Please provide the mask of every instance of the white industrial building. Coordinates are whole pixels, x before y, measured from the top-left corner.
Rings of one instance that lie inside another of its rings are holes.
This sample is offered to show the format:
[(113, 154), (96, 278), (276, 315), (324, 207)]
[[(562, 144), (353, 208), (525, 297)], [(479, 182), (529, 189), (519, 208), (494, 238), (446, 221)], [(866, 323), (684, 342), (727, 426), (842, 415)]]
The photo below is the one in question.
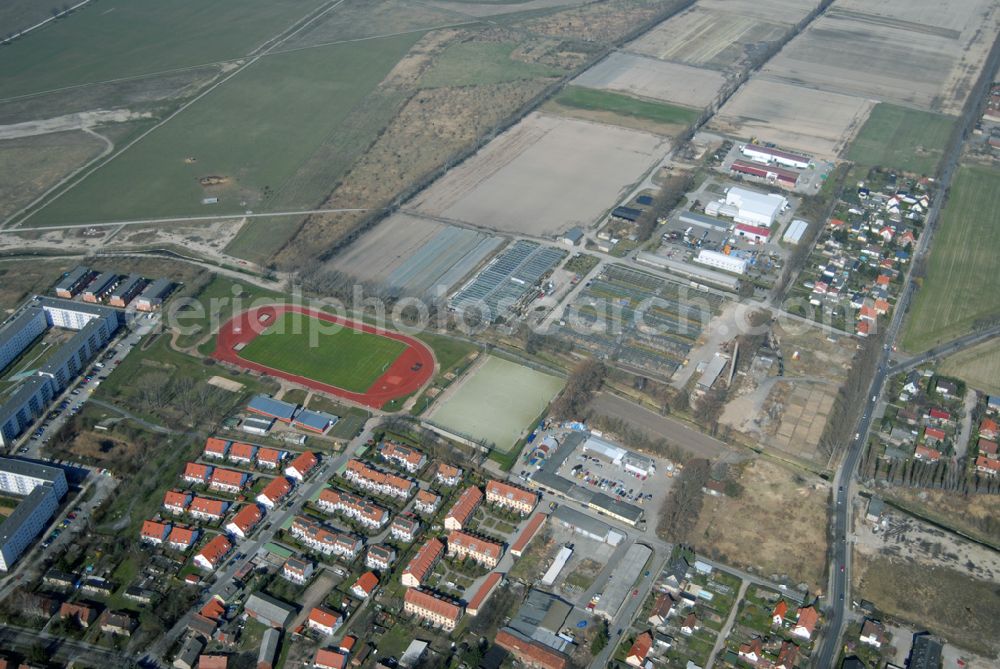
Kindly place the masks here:
[(3, 492), (25, 497), (10, 516), (0, 525), (0, 570), (7, 571), (36, 537), (43, 531), (57, 509), (60, 499), (69, 491), (64, 472), (61, 468), (10, 458), (0, 458), (0, 488)]
[(567, 546), (563, 546), (557, 554), (553, 562), (543, 576), (540, 583), (544, 586), (551, 586), (555, 581), (569, 560), (573, 553), (573, 549)]
[(614, 529), (608, 524), (601, 520), (585, 514), (565, 505), (559, 505), (550, 516), (550, 521), (572, 530), (583, 537), (606, 543), (612, 546), (616, 546), (625, 538), (624, 534)]
[(697, 263), (741, 275), (745, 273), (747, 264), (746, 260), (732, 255), (728, 255), (723, 253), (706, 249), (702, 249), (694, 259)]
[(774, 222), (777, 216), (788, 204), (787, 199), (779, 194), (773, 194), (763, 193), (735, 186), (727, 190), (725, 204), (736, 207), (736, 212), (733, 217), (736, 222), (755, 226), (770, 227)]
[(748, 144), (740, 147), (741, 152), (745, 157), (758, 162), (769, 164), (776, 164), (791, 168), (804, 169), (808, 168), (811, 163), (811, 159), (804, 155), (792, 153), (775, 148), (752, 144)]
[(792, 221), (786, 230), (782, 238), (784, 242), (795, 244), (798, 244), (801, 240), (808, 227), (808, 222), (799, 219), (797, 219)]

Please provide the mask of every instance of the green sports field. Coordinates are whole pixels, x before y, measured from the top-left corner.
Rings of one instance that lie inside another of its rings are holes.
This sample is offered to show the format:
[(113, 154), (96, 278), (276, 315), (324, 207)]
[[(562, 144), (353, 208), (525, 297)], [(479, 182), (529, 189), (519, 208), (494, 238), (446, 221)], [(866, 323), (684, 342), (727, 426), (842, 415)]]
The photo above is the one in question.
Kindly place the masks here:
[(474, 369), (429, 416), (431, 421), (459, 434), (491, 442), (499, 451), (508, 452), (565, 384), (563, 380), (518, 364), (490, 356), (483, 365)]
[(874, 109), (848, 151), (848, 159), (866, 167), (878, 166), (930, 175), (935, 173), (954, 125), (953, 117), (880, 102)]
[(332, 333), (333, 325), (297, 313), (286, 313), (269, 328), (239, 352), (241, 358), (334, 386), (352, 392), (364, 392), (375, 382), (406, 348), (404, 343), (376, 335), (360, 332), (344, 326)]
[(969, 332), (977, 319), (996, 318), (1000, 313), (1000, 274), (997, 270), (997, 260), (1000, 250), (1000, 171), (987, 168), (964, 166), (958, 171), (931, 246), (931, 253), (926, 275), (921, 281), (907, 319), (903, 345), (906, 350), (916, 353)]

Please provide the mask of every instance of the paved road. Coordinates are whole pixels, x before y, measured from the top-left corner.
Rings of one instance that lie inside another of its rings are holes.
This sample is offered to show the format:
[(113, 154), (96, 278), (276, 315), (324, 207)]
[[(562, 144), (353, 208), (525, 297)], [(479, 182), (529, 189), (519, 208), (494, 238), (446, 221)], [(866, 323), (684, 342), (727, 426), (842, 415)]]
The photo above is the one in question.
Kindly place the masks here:
[(258, 550), (268, 543), (286, 522), (299, 513), (307, 501), (317, 494), (319, 490), (327, 485), (328, 481), (354, 454), (357, 448), (371, 439), (372, 431), (382, 419), (371, 418), (360, 435), (350, 442), (339, 456), (324, 459), (317, 470), (307, 482), (297, 485), (283, 504), (266, 515), (263, 529), (250, 538), (237, 543), (231, 555), (243, 554), (242, 559), (229, 558), (229, 562), (215, 573), (215, 583), (207, 588), (194, 608), (186, 614), (149, 650), (148, 658), (161, 659), (184, 633), (188, 622), (193, 614), (209, 599), (220, 593), (235, 580), (235, 574), (256, 557)]
[[(870, 429), (877, 401), (891, 372), (889, 365), (892, 346), (898, 339), (901, 326), (913, 296), (914, 286), (911, 272), (906, 278), (886, 335), (886, 345), (880, 357), (877, 370), (869, 390), (870, 396), (857, 427), (855, 439), (851, 442), (834, 482), (837, 490), (832, 525), (833, 546), (829, 595), (830, 615), (821, 644), (816, 653), (816, 667), (831, 667), (837, 655), (850, 601), (851, 556), (848, 541), (853, 481), (865, 442)], [(987, 93), (992, 74), (1000, 64), (1000, 40), (992, 48), (982, 75), (970, 97), (958, 126), (956, 140), (948, 148), (938, 184), (939, 189), (928, 213), (925, 231), (918, 241), (913, 265), (925, 261), (947, 192), (958, 166), (964, 141), (969, 135), (977, 114)]]
[(120, 668), (133, 666), (134, 662), (124, 653), (114, 651), (84, 642), (68, 639), (44, 632), (5, 624), (0, 627), (0, 648), (7, 650), (15, 650), (26, 655), (37, 649), (43, 650), (48, 661), (63, 665), (71, 662), (91, 666)]
[(915, 356), (898, 361), (888, 369), (891, 375), (909, 370), (935, 358), (946, 357), (962, 350), (996, 337), (1000, 335), (1000, 324), (987, 329), (971, 333), (936, 346)]

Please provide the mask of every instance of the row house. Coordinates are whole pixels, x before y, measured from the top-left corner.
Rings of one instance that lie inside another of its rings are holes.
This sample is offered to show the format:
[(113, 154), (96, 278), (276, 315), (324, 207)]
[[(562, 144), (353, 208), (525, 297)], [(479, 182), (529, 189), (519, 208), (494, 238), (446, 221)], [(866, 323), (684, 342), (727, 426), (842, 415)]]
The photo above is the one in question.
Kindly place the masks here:
[(311, 577), (314, 571), (314, 562), (293, 556), (288, 558), (282, 566), (281, 576), (286, 580), (298, 585), (304, 585)]
[(306, 451), (297, 456), (285, 469), (285, 475), (299, 482), (303, 481), (318, 464), (318, 459), (312, 452)]
[(437, 465), (434, 478), (436, 482), (446, 486), (453, 487), (457, 486), (461, 482), (463, 475), (463, 469), (442, 462)]
[(145, 520), (141, 528), (140, 537), (143, 542), (159, 546), (165, 541), (171, 530), (171, 525), (149, 520)]
[(502, 481), (490, 480), (486, 487), (486, 499), (488, 503), (515, 511), (522, 515), (529, 515), (537, 503), (537, 494)]
[(376, 544), (369, 547), (366, 554), (365, 561), (365, 566), (369, 569), (377, 570), (383, 572), (388, 571), (395, 560), (397, 556), (395, 551), (392, 547), (380, 544)]
[(290, 529), (291, 534), (312, 549), (326, 555), (333, 555), (349, 561), (355, 559), (361, 551), (362, 543), (358, 538), (347, 534), (334, 532), (326, 528), (319, 523), (299, 515), (294, 520)]
[(256, 504), (249, 504), (242, 507), (225, 527), (229, 533), (241, 539), (245, 539), (259, 523), (263, 519), (263, 514), (260, 509)]
[(194, 560), (195, 565), (206, 570), (215, 570), (233, 547), (232, 543), (223, 535), (217, 535), (205, 545), (199, 553), (195, 555)]
[(188, 508), (188, 513), (196, 519), (214, 522), (221, 521), (229, 509), (229, 503), (225, 501), (211, 498), (195, 496)]
[(389, 521), (390, 515), (389, 511), (372, 501), (357, 495), (347, 492), (327, 488), (322, 491), (315, 503), (317, 507), (327, 513), (334, 514), (340, 514), (353, 519), (370, 529), (378, 529), (382, 527)]
[(230, 446), (230, 442), (219, 438), (210, 437), (206, 441), (203, 452), (203, 457), (207, 459), (216, 459), (221, 460), (226, 458)]
[(250, 478), (249, 474), (236, 470), (217, 468), (212, 473), (209, 484), (209, 488), (213, 490), (235, 494), (240, 493), (247, 484)]
[(363, 489), (372, 491), (379, 494), (402, 499), (408, 499), (416, 487), (416, 483), (410, 479), (377, 469), (360, 460), (352, 459), (348, 463), (343, 475), (349, 481)]
[(419, 470), (427, 463), (426, 457), (420, 450), (390, 441), (386, 441), (379, 445), (378, 452), (382, 458), (393, 463), (411, 473), (415, 473)]
[(191, 529), (174, 526), (167, 539), (167, 545), (174, 550), (187, 551), (196, 544), (200, 533), (195, 529)]
[(428, 490), (421, 490), (416, 493), (414, 504), (414, 509), (419, 513), (426, 515), (432, 515), (437, 511), (440, 506), (441, 500), (440, 496)]
[(286, 455), (286, 452), (271, 448), (261, 447), (256, 451), (256, 463), (259, 468), (270, 469), (277, 469)]
[(491, 569), (497, 565), (503, 552), (503, 547), (498, 543), (477, 537), (462, 531), (452, 531), (447, 537), (447, 556), (473, 560), (478, 563)]
[(250, 444), (241, 442), (232, 442), (229, 448), (228, 459), (232, 462), (246, 466), (248, 466), (253, 463), (256, 449), (256, 447)]
[(189, 506), (193, 498), (192, 493), (184, 491), (167, 491), (164, 496), (163, 507), (166, 511), (175, 514), (180, 514), (185, 512)]
[(257, 502), (269, 510), (273, 510), (292, 490), (292, 485), (286, 478), (279, 476), (271, 481), (256, 497)]
[(397, 540), (408, 543), (414, 541), (420, 529), (420, 523), (414, 518), (406, 516), (397, 516), (390, 526), (390, 535)]
[(471, 486), (464, 491), (449, 511), (444, 520), (444, 527), (448, 530), (462, 530), (471, 519), (483, 500), (483, 493), (477, 486)]
[(401, 575), (401, 583), (408, 588), (413, 588), (421, 586), (431, 574), (434, 568), (442, 558), (445, 552), (445, 546), (438, 538), (431, 538), (423, 545), (409, 562)]
[(204, 485), (208, 483), (214, 468), (213, 467), (193, 462), (186, 463), (182, 478), (185, 482), (196, 485)]
[(462, 609), (460, 605), (426, 591), (412, 588), (407, 590), (404, 599), (404, 613), (417, 617), (447, 632), (453, 631), (462, 616)]

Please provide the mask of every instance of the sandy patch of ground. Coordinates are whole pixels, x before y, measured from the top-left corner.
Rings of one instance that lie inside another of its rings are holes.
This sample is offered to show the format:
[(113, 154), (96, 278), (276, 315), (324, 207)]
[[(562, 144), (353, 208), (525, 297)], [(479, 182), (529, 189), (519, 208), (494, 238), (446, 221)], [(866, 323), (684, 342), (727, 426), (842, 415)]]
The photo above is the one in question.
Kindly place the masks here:
[(665, 60), (680, 62), (696, 66), (726, 69), (736, 66), (750, 52), (768, 42), (776, 41), (791, 27), (787, 24), (759, 20), (726, 11), (716, 11), (703, 8), (700, 4), (661, 24), (627, 46), (628, 50)]
[(836, 158), (859, 131), (874, 105), (872, 101), (864, 98), (818, 90), (760, 77), (755, 77), (728, 101), (710, 123), (710, 128), (722, 133), (742, 138), (757, 137), (762, 141), (773, 142), (785, 148), (798, 150), (824, 158)]
[(148, 112), (142, 113), (133, 112), (125, 109), (115, 110), (98, 110), (69, 114), (53, 118), (36, 120), (6, 125), (0, 125), (0, 140), (10, 139), (93, 127), (99, 125), (109, 123), (120, 123), (148, 118), (152, 118), (152, 114)]
[(551, 236), (572, 226), (590, 226), (620, 198), (670, 147), (665, 139), (638, 131), (534, 113), (492, 142), (470, 159), (445, 175), (412, 203), (422, 213), (458, 220), (493, 230)]
[(705, 496), (703, 507), (691, 540), (698, 552), (717, 556), (724, 562), (753, 570), (757, 573), (796, 585), (803, 582), (815, 591), (825, 589), (827, 519), (830, 485), (818, 477), (798, 473), (763, 458), (758, 458), (745, 467), (738, 482), (744, 487), (740, 498)]
[(707, 107), (715, 98), (725, 81), (721, 74), (715, 71), (656, 59), (629, 53), (615, 52), (576, 78), (574, 84), (591, 88), (616, 91), (690, 107)]
[(231, 392), (239, 392), (244, 388), (244, 384), (238, 382), (233, 380), (218, 376), (212, 376), (207, 381), (208, 384)]

